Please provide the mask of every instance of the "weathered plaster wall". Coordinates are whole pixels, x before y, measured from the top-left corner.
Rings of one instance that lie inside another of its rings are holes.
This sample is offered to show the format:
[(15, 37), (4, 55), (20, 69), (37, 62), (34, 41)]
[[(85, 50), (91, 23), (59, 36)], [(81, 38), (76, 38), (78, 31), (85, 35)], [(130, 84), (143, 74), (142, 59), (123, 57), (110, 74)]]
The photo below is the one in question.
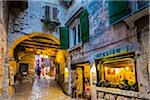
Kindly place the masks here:
[(45, 6), (47, 4), (51, 6), (51, 5), (53, 6), (57, 6), (59, 10), (58, 18), (60, 19), (61, 25), (64, 21), (65, 15), (64, 17), (65, 10), (62, 8), (58, 7), (59, 3), (57, 0), (56, 1), (54, 0), (49, 1), (49, 0), (40, 1), (28, 0), (28, 8), (23, 11), (19, 11), (18, 9), (14, 9), (10, 10), (11, 14), (10, 12), (9, 25), (8, 36), (7, 40), (8, 42), (7, 46), (10, 47), (10, 46), (14, 41), (15, 43), (15, 40), (21, 36), (32, 33), (33, 32), (43, 32), (54, 35), (55, 37), (59, 38), (58, 29), (55, 30), (57, 31), (51, 32), (49, 30), (45, 29), (44, 24), (41, 20), (43, 17), (45, 13), (44, 5)]
[[(108, 6), (107, 0), (82, 0), (82, 2), (81, 2), (83, 7), (88, 10), (89, 16), (89, 29), (90, 39), (86, 42), (83, 45), (83, 54), (85, 57), (83, 61), (88, 61), (93, 62), (94, 60), (94, 55), (98, 53), (98, 52), (102, 52), (110, 49), (127, 45), (130, 47), (129, 50), (129, 52), (134, 52), (138, 55), (139, 53), (139, 57), (137, 59), (136, 57), (136, 62), (137, 78), (139, 86), (139, 92), (131, 92), (134, 94), (139, 96), (136, 97), (144, 98), (148, 98), (149, 96), (150, 91), (149, 88), (149, 80), (148, 61), (148, 51), (149, 51), (148, 47), (149, 37), (148, 30), (147, 30), (142, 33), (143, 34), (141, 37), (142, 43), (138, 42), (137, 37), (137, 27), (128, 28), (125, 22), (121, 22), (115, 25), (111, 26), (109, 25), (108, 12), (107, 8)], [(104, 96), (104, 98), (109, 99), (113, 99), (115, 98), (114, 95), (109, 94)], [(117, 98), (119, 99), (124, 98), (122, 97), (124, 96), (119, 96)], [(128, 91), (123, 91), (127, 96), (128, 92)], [(73, 7), (69, 9), (74, 9), (75, 6), (71, 6)], [(68, 15), (72, 13), (68, 11), (69, 14), (66, 15)], [(125, 98), (130, 99), (132, 99), (131, 98), (123, 97)], [(80, 62), (77, 58), (76, 60), (79, 62)], [(121, 91), (120, 94), (123, 94)], [(75, 55), (73, 56), (77, 56), (79, 55)], [(76, 52), (76, 50), (73, 51)]]
[(4, 77), (2, 76), (6, 76), (4, 74), (5, 69), (4, 68), (5, 64), (6, 50), (6, 42), (7, 28), (7, 20), (8, 16), (7, 18), (8, 13), (8, 9), (7, 4), (6, 2), (0, 1), (0, 97), (2, 95), (3, 83), (3, 79)]

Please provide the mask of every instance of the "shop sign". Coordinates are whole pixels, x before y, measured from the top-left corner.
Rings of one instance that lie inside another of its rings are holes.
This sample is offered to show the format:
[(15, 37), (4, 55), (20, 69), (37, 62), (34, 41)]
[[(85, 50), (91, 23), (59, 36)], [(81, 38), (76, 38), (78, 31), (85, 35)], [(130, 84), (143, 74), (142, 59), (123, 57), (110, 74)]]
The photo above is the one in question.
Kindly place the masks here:
[(102, 52), (99, 53), (94, 56), (94, 59), (101, 58), (114, 55), (122, 53), (128, 52), (128, 46), (125, 46), (121, 47), (109, 50)]

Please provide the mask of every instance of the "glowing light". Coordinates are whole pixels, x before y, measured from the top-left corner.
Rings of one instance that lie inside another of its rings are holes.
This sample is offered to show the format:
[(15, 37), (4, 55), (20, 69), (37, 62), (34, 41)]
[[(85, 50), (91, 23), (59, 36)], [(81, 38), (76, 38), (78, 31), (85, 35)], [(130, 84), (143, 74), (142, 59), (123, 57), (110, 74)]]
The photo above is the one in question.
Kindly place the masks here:
[(48, 55), (44, 55), (44, 58), (48, 58)]
[(48, 58), (48, 55), (45, 55), (41, 54), (40, 57), (43, 58)]
[(107, 66), (106, 68), (105, 66), (105, 70), (108, 70)]
[(40, 55), (41, 58), (43, 58), (43, 55)]
[(96, 72), (96, 68), (94, 63), (91, 69), (91, 72)]
[(129, 67), (126, 67), (126, 71), (130, 70), (129, 69)]
[(120, 69), (123, 70), (123, 68)]
[(119, 68), (115, 68), (116, 75), (117, 74), (121, 71), (120, 70)]
[(69, 72), (67, 66), (65, 69), (65, 72)]
[(114, 71), (113, 67), (112, 69), (111, 67), (111, 73), (115, 72)]

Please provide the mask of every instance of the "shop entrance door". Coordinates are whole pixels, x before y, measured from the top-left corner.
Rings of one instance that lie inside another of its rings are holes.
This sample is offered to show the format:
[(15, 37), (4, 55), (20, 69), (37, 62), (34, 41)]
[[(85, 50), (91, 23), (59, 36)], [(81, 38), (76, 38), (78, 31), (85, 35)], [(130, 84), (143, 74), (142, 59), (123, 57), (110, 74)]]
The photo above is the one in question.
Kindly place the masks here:
[(77, 76), (77, 80), (76, 78), (77, 86), (76, 85), (77, 94), (80, 98), (81, 97), (84, 89), (83, 81), (84, 75), (83, 77), (84, 73), (83, 75), (84, 70), (83, 72), (84, 68), (82, 67), (78, 67), (76, 68)]

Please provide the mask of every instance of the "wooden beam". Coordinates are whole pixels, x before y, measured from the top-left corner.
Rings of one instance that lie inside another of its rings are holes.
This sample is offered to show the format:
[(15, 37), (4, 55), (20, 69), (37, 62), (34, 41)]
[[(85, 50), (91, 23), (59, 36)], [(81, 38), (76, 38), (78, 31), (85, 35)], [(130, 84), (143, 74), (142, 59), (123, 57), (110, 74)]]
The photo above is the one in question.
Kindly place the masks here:
[(55, 41), (51, 40), (42, 39), (41, 37), (41, 39), (31, 38), (30, 39), (26, 39), (28, 40), (36, 42), (46, 43), (57, 44)]
[(59, 49), (59, 47), (56, 47), (52, 46), (54, 47), (50, 46), (52, 47), (48, 46), (44, 46), (34, 45), (29, 44), (31, 45), (27, 44), (25, 44), (21, 43), (20, 45), (25, 47), (38, 48), (49, 49), (54, 48), (55, 49)]
[(51, 45), (55, 46), (59, 46), (55, 44), (45, 43), (36, 42), (26, 41), (24, 41), (20, 43), (27, 44), (31, 45), (29, 44), (35, 45), (48, 46), (53, 46)]
[(25, 45), (29, 46), (27, 45), (36, 46), (44, 47), (51, 48), (59, 48), (59, 46), (51, 45), (46, 45), (36, 44), (26, 43), (22, 43), (20, 44), (27, 46)]

